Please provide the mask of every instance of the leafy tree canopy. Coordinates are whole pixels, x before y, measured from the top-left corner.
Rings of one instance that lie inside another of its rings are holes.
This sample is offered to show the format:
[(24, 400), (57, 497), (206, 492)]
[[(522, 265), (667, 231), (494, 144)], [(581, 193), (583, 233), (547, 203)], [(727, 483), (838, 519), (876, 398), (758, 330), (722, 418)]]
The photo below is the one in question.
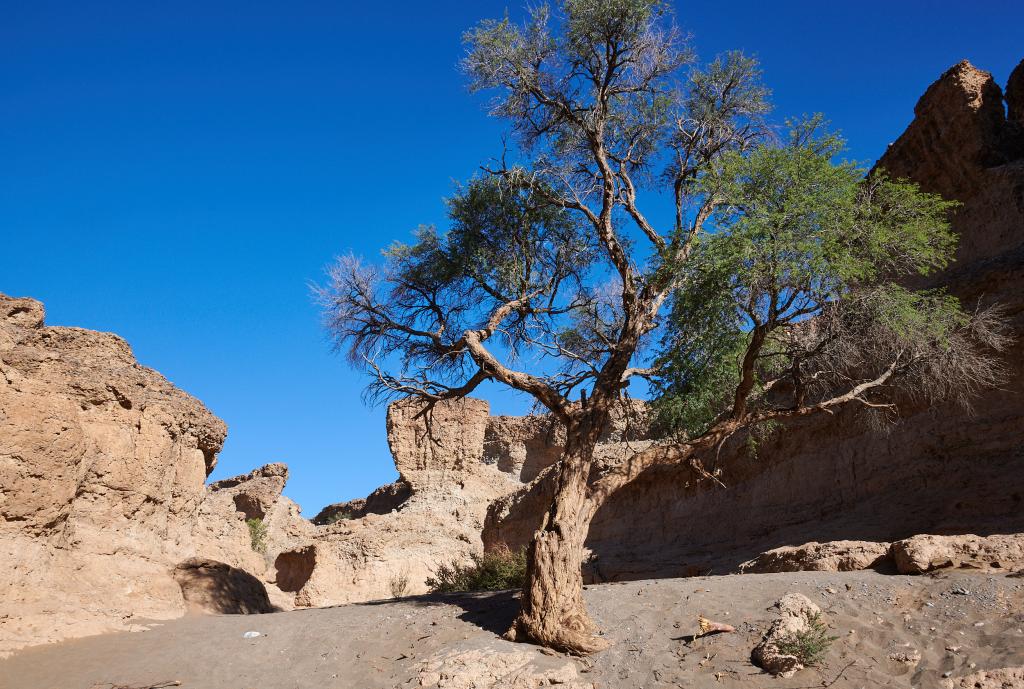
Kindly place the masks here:
[[(843, 143), (835, 134), (823, 134), (819, 117), (795, 127), (783, 145), (760, 145), (746, 156), (731, 152), (723, 156), (700, 184), (723, 200), (712, 219), (715, 228), (695, 239), (693, 252), (679, 268), (681, 288), (676, 289), (656, 365), (657, 411), (664, 427), (697, 436), (725, 414), (742, 415), (754, 406), (762, 410), (806, 406), (856, 380), (874, 380), (896, 361), (893, 377), (911, 378), (907, 387), (930, 394), (951, 393), (956, 385), (966, 394), (991, 381), (998, 364), (989, 358), (975, 360), (977, 376), (946, 377), (933, 368), (934, 361), (952, 364), (951, 357), (969, 352), (967, 339), (986, 333), (983, 344), (1000, 345), (994, 314), (964, 314), (957, 300), (938, 291), (915, 292), (899, 282), (946, 267), (956, 244), (946, 218), (957, 204), (919, 191), (914, 184), (890, 180), (882, 171), (869, 176), (852, 163), (835, 162)], [(890, 387), (881, 385), (872, 391), (876, 398)], [(921, 376), (929, 372), (939, 375), (930, 383)], [(745, 403), (737, 394), (751, 395)]]

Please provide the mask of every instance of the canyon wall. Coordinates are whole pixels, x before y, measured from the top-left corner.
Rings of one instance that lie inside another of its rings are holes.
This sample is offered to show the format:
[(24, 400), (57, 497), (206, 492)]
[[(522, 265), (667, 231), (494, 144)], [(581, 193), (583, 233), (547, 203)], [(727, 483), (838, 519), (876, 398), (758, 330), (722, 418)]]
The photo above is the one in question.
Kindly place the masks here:
[[(252, 548), (245, 509), (271, 513), (268, 523), (301, 529), (304, 523), (279, 495), (288, 471), (281, 464), (260, 470), (231, 486), (204, 486), (226, 436), (226, 425), (196, 400), (175, 387), (156, 372), (137, 363), (128, 344), (116, 335), (75, 328), (46, 326), (41, 302), (0, 295), (0, 552), (5, 564), (0, 570), (0, 655), (25, 645), (118, 629), (135, 628), (141, 620), (178, 617), (188, 608), (175, 567), (197, 555), (225, 568), (192, 569), (189, 582), (209, 582), (226, 573), (238, 580), (237, 571), (260, 577), (267, 569), (266, 558)], [(262, 589), (258, 580), (249, 590)]]
[(468, 560), (469, 554), (483, 551), (480, 536), (488, 503), (521, 485), (509, 475), (484, 461), (484, 446), (490, 409), (486, 401), (469, 398), (442, 402), (429, 409), (412, 400), (397, 401), (388, 408), (387, 423), (388, 443), (400, 476), (398, 482), (382, 487), (365, 499), (330, 505), (314, 518), (315, 531), (275, 557), (275, 586), (290, 596), (295, 606), (319, 606), (427, 592), (425, 582), (441, 562)]

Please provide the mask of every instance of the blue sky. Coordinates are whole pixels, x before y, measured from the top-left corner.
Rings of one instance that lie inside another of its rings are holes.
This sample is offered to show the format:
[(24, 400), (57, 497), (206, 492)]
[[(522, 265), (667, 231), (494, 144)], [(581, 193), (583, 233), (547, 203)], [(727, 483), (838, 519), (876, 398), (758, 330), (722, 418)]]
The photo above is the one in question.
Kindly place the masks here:
[[(359, 397), (364, 381), (329, 350), (308, 288), (334, 256), (352, 251), (370, 258), (421, 223), (444, 223), (442, 199), (499, 149), (502, 123), (488, 119), (456, 70), (462, 32), (480, 18), (520, 12), (518, 3), (479, 1), (363, 3), (337, 2), (64, 2), (0, 0), (0, 292), (46, 301), (49, 323), (117, 332), (131, 343), (139, 360), (197, 397), (229, 424), (230, 435), (213, 478), (227, 477), (270, 461), (286, 461), (293, 472), (287, 491), (310, 517), (324, 504), (360, 496), (396, 477), (386, 446), (383, 409), (365, 407)], [(941, 72), (964, 57), (992, 72), (1001, 84), (1024, 54), (1024, 2), (989, 0), (966, 5), (951, 0), (886, 2), (708, 2), (678, 2), (678, 18), (703, 58), (736, 47), (760, 57), (780, 117), (822, 110), (849, 139), (852, 158), (872, 162), (907, 124), (918, 96)], [(519, 413), (525, 401), (498, 394), (492, 411)]]

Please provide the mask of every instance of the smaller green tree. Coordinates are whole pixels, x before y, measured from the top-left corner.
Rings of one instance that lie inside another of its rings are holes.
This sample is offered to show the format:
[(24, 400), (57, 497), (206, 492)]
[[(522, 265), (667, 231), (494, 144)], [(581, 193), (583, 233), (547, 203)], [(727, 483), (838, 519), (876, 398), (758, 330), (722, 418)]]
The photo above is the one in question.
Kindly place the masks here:
[(256, 552), (265, 553), (267, 548), (267, 528), (261, 518), (254, 518), (246, 520), (250, 536), (251, 548)]
[(867, 177), (855, 164), (832, 162), (844, 149), (839, 136), (822, 133), (820, 118), (796, 125), (784, 146), (761, 146), (746, 156), (726, 154), (701, 184), (726, 201), (713, 219), (719, 230), (700, 237), (686, 263), (679, 266), (682, 286), (675, 292), (653, 379), (659, 393), (655, 405), (661, 425), (691, 439), (723, 428), (727, 432), (794, 415), (824, 411), (850, 401), (882, 414), (896, 414), (894, 388), (906, 397), (957, 398), (966, 404), (978, 389), (998, 383), (1003, 369), (996, 354), (1007, 344), (996, 309), (966, 313), (957, 299), (940, 290), (914, 291), (900, 282), (946, 267), (956, 243), (945, 217), (958, 205), (919, 191), (914, 184), (889, 180), (883, 170)]

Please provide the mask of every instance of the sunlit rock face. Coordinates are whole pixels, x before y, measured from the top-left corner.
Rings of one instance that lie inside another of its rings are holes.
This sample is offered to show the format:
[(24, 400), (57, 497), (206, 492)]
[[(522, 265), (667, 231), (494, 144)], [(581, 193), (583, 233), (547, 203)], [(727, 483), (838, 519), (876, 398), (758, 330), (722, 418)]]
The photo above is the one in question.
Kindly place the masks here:
[[(0, 571), (4, 619), (0, 627), (0, 649), (125, 626), (134, 617), (165, 618), (184, 611), (180, 589), (168, 569), (195, 551), (193, 529), (206, 493), (204, 483), (226, 436), (226, 426), (198, 402), (152, 370), (137, 364), (127, 343), (116, 335), (75, 328), (45, 326), (42, 303), (0, 295), (0, 551), (6, 564)], [(224, 557), (231, 548), (217, 547)]]
[[(37, 300), (0, 295), (0, 552), (6, 565), (0, 569), (0, 655), (23, 646), (112, 630), (140, 628), (136, 620), (173, 618), (192, 610), (248, 612), (268, 610), (267, 591), (279, 606), (290, 607), (290, 599), (273, 586), (273, 560), (277, 553), (294, 546), (315, 529), (282, 493), (289, 471), (283, 463), (269, 464), (244, 475), (205, 485), (228, 432), (225, 423), (154, 370), (138, 365), (127, 342), (115, 335), (76, 328), (45, 326), (43, 305)], [(259, 519), (264, 532), (262, 545), (256, 549), (246, 519)]]
[(314, 518), (316, 531), (275, 558), (277, 586), (292, 597), (294, 606), (314, 606), (386, 598), (399, 594), (416, 594), (426, 592), (426, 581), (441, 563), (468, 560), (469, 554), (482, 552), (481, 532), (487, 507), (494, 499), (520, 486), (513, 476), (485, 459), (485, 440), (491, 420), (487, 401), (470, 398), (440, 402), (430, 407), (413, 400), (400, 400), (388, 407), (387, 438), (400, 479), (365, 498), (329, 506)]

